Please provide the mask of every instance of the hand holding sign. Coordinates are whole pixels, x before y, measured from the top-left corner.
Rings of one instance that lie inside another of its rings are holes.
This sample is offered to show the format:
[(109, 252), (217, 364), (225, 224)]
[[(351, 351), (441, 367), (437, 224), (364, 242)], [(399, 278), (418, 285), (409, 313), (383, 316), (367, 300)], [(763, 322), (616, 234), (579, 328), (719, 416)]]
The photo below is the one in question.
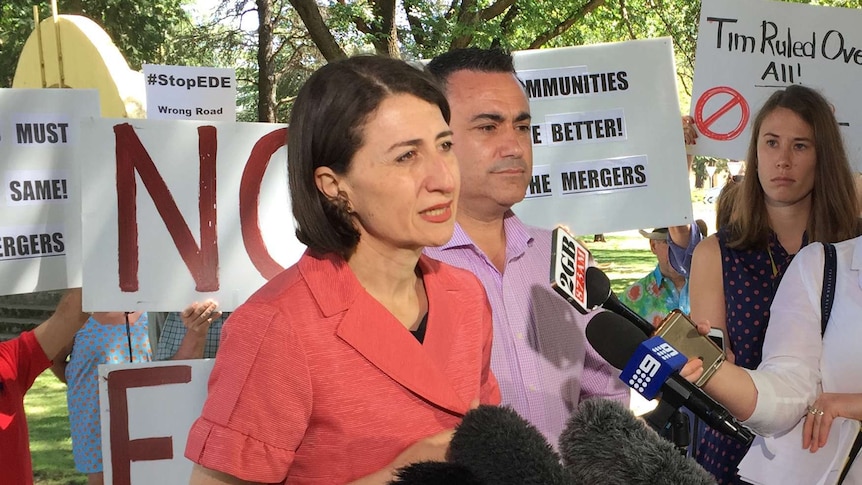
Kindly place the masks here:
[(207, 300), (202, 303), (194, 302), (181, 313), (181, 318), (185, 327), (190, 331), (205, 335), (213, 321), (221, 316), (222, 312), (218, 310), (218, 304), (212, 300)]

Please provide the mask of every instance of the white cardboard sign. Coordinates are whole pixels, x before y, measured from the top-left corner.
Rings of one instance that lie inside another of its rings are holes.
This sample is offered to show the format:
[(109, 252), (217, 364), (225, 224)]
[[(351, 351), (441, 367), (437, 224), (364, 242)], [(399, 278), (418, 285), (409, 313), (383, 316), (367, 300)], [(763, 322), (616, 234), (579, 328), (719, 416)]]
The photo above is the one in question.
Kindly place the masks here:
[(530, 98), (534, 161), (533, 180), (524, 201), (514, 206), (513, 210), (528, 223), (547, 228), (562, 224), (578, 235), (691, 223), (692, 217), (685, 148), (676, 85), (671, 39), (656, 39), (553, 49), (521, 51), (514, 54), (516, 68)]
[(67, 288), (77, 281), (77, 261), (74, 256), (80, 251), (79, 227), (80, 207), (76, 184), (77, 171), (72, 153), (81, 142), (81, 116), (99, 116), (98, 92), (93, 90), (51, 89), (0, 89), (0, 185), (0, 281), (0, 294), (14, 294)]
[(276, 124), (141, 120), (93, 119), (83, 124), (82, 142), (88, 149), (77, 151), (84, 187), (82, 215), (84, 282), (84, 308), (90, 311), (142, 310), (175, 311), (207, 298), (216, 299), (224, 311), (233, 310), (269, 279), (298, 260), (305, 248), (297, 239), (288, 196), (286, 151), (287, 127)]
[(147, 112), (147, 119), (174, 119), (191, 120), (236, 121), (236, 94), (237, 90), (235, 69), (229, 68), (201, 67), (144, 64), (143, 69), (146, 86)]
[(207, 395), (207, 384), (215, 359), (199, 359), (128, 364), (99, 365), (99, 385), (103, 467), (105, 483), (114, 485), (187, 484), (194, 464), (183, 456), (189, 430), (200, 414)]
[(817, 89), (833, 104), (851, 163), (857, 170), (862, 169), (862, 99), (858, 95), (858, 81), (862, 68), (862, 10), (763, 0), (703, 0), (697, 47), (691, 113), (700, 134), (693, 153), (741, 160), (745, 159), (750, 137), (750, 125), (760, 107), (775, 90), (794, 84), (801, 84)]

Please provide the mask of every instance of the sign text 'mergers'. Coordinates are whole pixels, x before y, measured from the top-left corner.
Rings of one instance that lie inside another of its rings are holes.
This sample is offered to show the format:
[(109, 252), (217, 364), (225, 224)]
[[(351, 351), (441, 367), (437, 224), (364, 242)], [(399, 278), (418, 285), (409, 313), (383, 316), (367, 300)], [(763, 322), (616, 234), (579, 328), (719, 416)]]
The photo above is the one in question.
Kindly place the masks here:
[(647, 157), (642, 155), (612, 159), (565, 163), (553, 166), (545, 165), (534, 167), (533, 177), (528, 185), (526, 198), (549, 197), (555, 195), (568, 195), (591, 192), (607, 192), (649, 186)]
[(43, 229), (32, 228), (28, 229), (0, 228), (0, 260), (7, 260), (28, 259), (41, 257), (60, 256), (65, 253), (65, 244), (62, 231), (47, 232)]

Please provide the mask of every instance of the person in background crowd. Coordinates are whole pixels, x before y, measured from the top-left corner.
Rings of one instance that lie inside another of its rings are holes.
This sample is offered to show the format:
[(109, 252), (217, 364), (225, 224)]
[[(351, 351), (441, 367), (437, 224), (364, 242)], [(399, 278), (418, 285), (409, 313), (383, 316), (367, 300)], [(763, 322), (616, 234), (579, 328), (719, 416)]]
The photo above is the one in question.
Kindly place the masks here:
[(688, 315), (690, 311), (689, 304), (689, 291), (687, 278), (672, 268), (669, 261), (668, 234), (668, 228), (656, 228), (649, 232), (640, 229), (640, 234), (648, 239), (651, 252), (656, 256), (657, 264), (653, 271), (629, 286), (619, 297), (620, 301), (633, 310), (650, 323), (657, 327), (672, 310), (679, 309)]
[(210, 379), (208, 396), (200, 417), (191, 428), (185, 455), (196, 463), (190, 483), (389, 483), (396, 469), (416, 461), (443, 461), (454, 427), (474, 404), (499, 404), (499, 389), (490, 368), (492, 332), (491, 314), (483, 289), (472, 274), (422, 256), (422, 248), (448, 242), (454, 228), (460, 178), (454, 154), (447, 99), (428, 75), (402, 61), (378, 56), (360, 56), (330, 63), (316, 71), (300, 90), (291, 113), (288, 176), (298, 239), (309, 247), (298, 262), (271, 280), (231, 315)]
[[(696, 228), (695, 223), (687, 225), (672, 226), (668, 228), (669, 264), (674, 271), (687, 278), (690, 272), (691, 260), (695, 248), (708, 233), (704, 221), (698, 219)], [(696, 145), (698, 136), (692, 116), (682, 116), (682, 122), (684, 142), (687, 147)], [(687, 173), (691, 172), (694, 159), (693, 154), (687, 154)]]
[(33, 485), (33, 473), (29, 442), (29, 436), (24, 406), (24, 396), (38, 376), (51, 365), (52, 361), (73, 338), (75, 334), (89, 318), (89, 314), (82, 311), (81, 288), (74, 288), (66, 291), (52, 316), (31, 331), (24, 332), (16, 338), (0, 343), (0, 478), (3, 484)]
[(88, 475), (88, 485), (102, 485), (103, 479), (98, 365), (103, 364), (113, 364), (151, 361), (146, 312), (94, 312), (81, 329), (76, 332), (72, 343), (63, 348), (54, 360), (51, 370), (61, 381), (67, 383), (67, 400), (73, 452), (76, 469)]
[[(753, 121), (744, 179), (735, 197), (730, 222), (696, 247), (691, 267), (690, 287), (692, 318), (697, 322), (706, 321), (725, 332), (729, 361), (748, 369), (755, 369), (761, 362), (764, 335), (770, 320), (770, 306), (781, 278), (796, 253), (810, 242), (838, 242), (859, 235), (858, 210), (851, 172), (838, 125), (829, 103), (816, 90), (798, 85), (792, 85), (771, 95)], [(742, 482), (735, 471), (747, 448), (711, 429), (700, 442), (697, 459), (722, 484)]]
[[(640, 234), (649, 239), (651, 251), (655, 254), (658, 261), (656, 267), (653, 271), (631, 285), (619, 297), (620, 301), (657, 328), (672, 310), (677, 309), (686, 314), (690, 314), (690, 303), (688, 278), (675, 270), (670, 263), (670, 237), (668, 228), (657, 228), (649, 232), (640, 229)], [(687, 422), (689, 442), (688, 453), (692, 454), (702, 427), (698, 417), (684, 407), (681, 411), (688, 417), (678, 419), (679, 424)], [(689, 226), (675, 226), (671, 229), (681, 232), (685, 230), (696, 231), (695, 245), (707, 232), (706, 222), (698, 219)], [(674, 442), (679, 438), (679, 428), (669, 428), (667, 438)], [(634, 396), (636, 406), (640, 396)]]
[(585, 340), (585, 327), (591, 316), (582, 315), (552, 289), (549, 282), (551, 255), (551, 231), (525, 225), (510, 209), (524, 198), (532, 174), (531, 115), (526, 93), (515, 75), (511, 54), (494, 49), (467, 48), (454, 50), (436, 57), (426, 67), (440, 81), (452, 110), (453, 149), (460, 165), (462, 180), (458, 221), (451, 239), (440, 247), (426, 247), (426, 254), (436, 259), (470, 271), (482, 282), (493, 310), (494, 332), (492, 367), (500, 385), (503, 401), (535, 426), (555, 445), (570, 416), (581, 400), (593, 397), (613, 399), (628, 405), (630, 393), (627, 386), (618, 379), (619, 372), (603, 360)]
[(214, 358), (219, 346), (223, 324), (230, 314), (219, 311), (217, 302), (211, 300), (207, 300), (202, 303), (194, 302), (181, 312), (172, 312), (168, 313), (160, 331), (159, 341), (154, 355), (156, 361), (209, 358)]
[[(815, 453), (826, 445), (831, 428), (838, 417), (862, 421), (862, 384), (858, 378), (862, 370), (862, 360), (859, 356), (858, 344), (862, 329), (857, 323), (862, 312), (862, 236), (835, 245), (837, 259), (834, 298), (825, 334), (821, 337), (822, 294), (824, 273), (824, 247), (820, 244), (811, 244), (801, 249), (793, 259), (781, 281), (770, 309), (769, 326), (764, 335), (762, 360), (755, 371), (725, 361), (703, 387), (706, 392), (727, 407), (731, 413), (760, 435), (767, 436), (781, 435), (798, 426), (802, 426), (802, 441), (793, 443), (800, 454)], [(856, 457), (844, 483), (849, 484), (862, 484), (862, 467)], [(704, 334), (710, 330), (706, 322), (699, 324), (699, 331)], [(788, 471), (766, 469), (766, 473), (789, 475)], [(768, 443), (772, 450), (787, 450)], [(781, 463), (793, 462), (791, 454)], [(695, 381), (699, 376), (698, 372), (690, 378)], [(753, 447), (751, 453), (762, 454)]]
[(154, 356), (158, 353), (158, 344), (161, 337), (161, 333), (166, 321), (167, 317), (171, 312), (156, 312), (148, 311), (148, 337), (151, 350)]
[(729, 224), (737, 192), (741, 186), (741, 178), (737, 182), (735, 176), (722, 188), (716, 202), (716, 230), (719, 230)]

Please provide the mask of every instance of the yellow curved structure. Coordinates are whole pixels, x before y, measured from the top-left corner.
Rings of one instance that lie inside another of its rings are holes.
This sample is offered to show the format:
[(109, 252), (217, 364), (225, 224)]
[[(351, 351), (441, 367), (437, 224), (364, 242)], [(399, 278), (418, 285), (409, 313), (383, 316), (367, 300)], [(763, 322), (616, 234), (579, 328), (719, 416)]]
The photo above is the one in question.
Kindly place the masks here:
[[(123, 56), (104, 30), (89, 18), (73, 15), (58, 15), (59, 29), (55, 28), (54, 19), (50, 17), (42, 21), (26, 41), (17, 65), (12, 88), (42, 88), (42, 73), (40, 67), (40, 46), (45, 65), (45, 87), (54, 88), (63, 87), (79, 89), (98, 89), (102, 116), (113, 118), (144, 118), (146, 114), (145, 107), (145, 87), (142, 73), (131, 70)], [(56, 35), (58, 29), (60, 33), (59, 51)], [(61, 71), (63, 80), (61, 85)]]

